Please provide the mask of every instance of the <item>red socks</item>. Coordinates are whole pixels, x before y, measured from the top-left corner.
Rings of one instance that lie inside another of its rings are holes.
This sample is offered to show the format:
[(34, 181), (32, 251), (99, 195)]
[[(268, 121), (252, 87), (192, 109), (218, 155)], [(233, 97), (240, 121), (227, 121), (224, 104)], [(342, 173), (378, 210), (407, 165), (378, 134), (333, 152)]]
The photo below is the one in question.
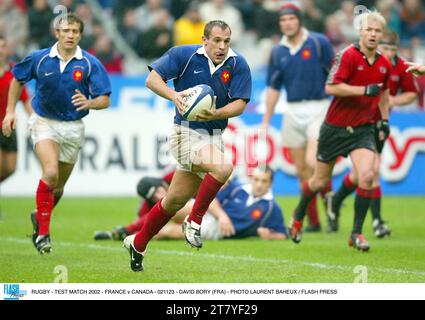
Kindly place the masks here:
[(214, 199), (221, 188), (224, 184), (215, 179), (211, 174), (207, 174), (204, 179), (200, 186), (192, 211), (187, 221), (193, 221), (200, 225), (202, 221), (203, 217), (208, 209), (209, 206)]
[(142, 228), (136, 235), (134, 242), (134, 247), (137, 251), (141, 253), (145, 251), (148, 243), (169, 221), (173, 217), (169, 214), (163, 209), (161, 204), (162, 200), (155, 205), (152, 209), (144, 218), (144, 222)]
[(332, 180), (330, 179), (328, 183), (324, 189), (320, 191), (320, 196), (321, 194), (322, 199), (325, 199), (327, 194), (332, 191)]
[(146, 219), (146, 216), (144, 216), (142, 217), (140, 219), (140, 217), (133, 223), (125, 227), (125, 228), (129, 233), (131, 235), (136, 233), (140, 231), (142, 228)]
[(149, 213), (152, 208), (152, 206), (146, 201), (144, 201), (142, 205), (140, 207), (138, 211), (138, 217), (135, 222), (125, 227), (125, 228), (131, 235), (136, 233), (140, 231), (141, 230), (146, 219), (147, 214)]
[(38, 222), (39, 229), (38, 231), (39, 235), (49, 235), (49, 229), (51, 216), (54, 204), (54, 196), (53, 189), (49, 187), (46, 183), (40, 180), (38, 188), (36, 194), (36, 199), (37, 211), (36, 218)]
[(310, 202), (307, 208), (307, 213), (309, 221), (309, 224), (313, 226), (319, 226), (320, 224), (318, 212), (317, 207), (317, 197), (314, 197)]

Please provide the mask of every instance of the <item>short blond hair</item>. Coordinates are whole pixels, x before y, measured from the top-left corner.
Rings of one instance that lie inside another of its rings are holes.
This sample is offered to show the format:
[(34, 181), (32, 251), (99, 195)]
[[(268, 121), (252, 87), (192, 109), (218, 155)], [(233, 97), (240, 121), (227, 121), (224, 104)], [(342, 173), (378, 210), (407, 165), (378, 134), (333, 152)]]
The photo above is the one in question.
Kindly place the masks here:
[(357, 27), (359, 32), (361, 29), (365, 29), (370, 21), (376, 21), (380, 23), (382, 26), (384, 30), (387, 24), (386, 20), (382, 14), (376, 11), (372, 11), (374, 12), (368, 12), (364, 13), (357, 17)]

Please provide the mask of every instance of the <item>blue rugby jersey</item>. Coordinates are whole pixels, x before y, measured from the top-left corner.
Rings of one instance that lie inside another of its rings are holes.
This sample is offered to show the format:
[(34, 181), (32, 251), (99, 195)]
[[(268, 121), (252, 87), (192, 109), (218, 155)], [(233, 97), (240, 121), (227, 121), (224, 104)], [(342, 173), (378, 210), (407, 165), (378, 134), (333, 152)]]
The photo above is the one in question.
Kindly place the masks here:
[(93, 98), (111, 94), (111, 87), (110, 80), (104, 67), (100, 61), (95, 57), (78, 47), (76, 53), (72, 59), (67, 62), (64, 71), (60, 67), (60, 61), (57, 49), (57, 43), (53, 47), (35, 51), (14, 66), (12, 71), (16, 80), (23, 84), (35, 78), (36, 82), (35, 96), (32, 101), (34, 112), (43, 117), (63, 121), (73, 121), (78, 120), (86, 116), (89, 112), (88, 110), (77, 112), (75, 107), (72, 103), (72, 96), (76, 94), (74, 90), (78, 89), (87, 97)]
[[(171, 49), (160, 58), (154, 62), (149, 66), (149, 70), (154, 70), (166, 81), (173, 80), (175, 90), (179, 92), (200, 84), (208, 84), (213, 90), (217, 99), (216, 105), (217, 109), (221, 108), (233, 101), (238, 99), (242, 99), (248, 102), (250, 100), (252, 88), (251, 73), (248, 65), (244, 58), (230, 49), (227, 59), (215, 70), (211, 69), (207, 55), (204, 48), (199, 45), (188, 45), (184, 46), (178, 46)], [(228, 120), (215, 120), (217, 121), (201, 122), (191, 121), (188, 126), (192, 129), (202, 129), (207, 131), (211, 136), (217, 128), (222, 132), (227, 126)], [(185, 120), (176, 109), (176, 114), (173, 122), (179, 125)]]
[(287, 102), (299, 102), (307, 100), (321, 100), (326, 98), (325, 85), (334, 55), (333, 49), (328, 39), (323, 35), (305, 30), (304, 37), (304, 41), (301, 47), (293, 53), (284, 37), (281, 43), (275, 46), (272, 51), (268, 67), (267, 80), (267, 86), (280, 90), (284, 85), (287, 95)]
[(253, 236), (257, 236), (257, 228), (262, 227), (269, 228), (275, 232), (287, 234), (282, 211), (276, 202), (275, 202), (271, 191), (262, 197), (254, 199), (252, 196), (252, 188), (250, 184), (243, 185), (238, 180), (232, 180), (229, 184), (218, 193), (217, 198), (225, 212), (227, 213), (235, 228), (236, 234), (230, 238), (241, 238)]

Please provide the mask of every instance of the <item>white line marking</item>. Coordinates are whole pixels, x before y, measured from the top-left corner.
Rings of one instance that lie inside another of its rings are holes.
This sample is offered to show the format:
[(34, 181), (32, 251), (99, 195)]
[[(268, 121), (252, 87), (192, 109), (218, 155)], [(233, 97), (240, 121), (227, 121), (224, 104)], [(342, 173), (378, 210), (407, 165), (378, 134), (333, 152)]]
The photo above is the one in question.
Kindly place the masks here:
[[(329, 269), (345, 271), (352, 273), (354, 266), (342, 265), (336, 265), (320, 263), (295, 261), (286, 259), (260, 258), (249, 256), (236, 256), (216, 254), (206, 253), (198, 253), (173, 250), (156, 249), (148, 251), (153, 254), (188, 256), (196, 258), (222, 259), (222, 260), (251, 262), (260, 263), (269, 263), (287, 265), (285, 264), (300, 265), (313, 268), (329, 270)], [(126, 252), (120, 247), (115, 247), (92, 244), (83, 244), (64, 242), (54, 242), (54, 246), (64, 247), (77, 248), (118, 252)], [(425, 276), (425, 271), (419, 271), (406, 269), (384, 268), (368, 267), (369, 271), (374, 271), (379, 273), (407, 275)], [(31, 239), (26, 240), (18, 238), (8, 237), (0, 237), (0, 241), (4, 241), (19, 244), (31, 244)]]

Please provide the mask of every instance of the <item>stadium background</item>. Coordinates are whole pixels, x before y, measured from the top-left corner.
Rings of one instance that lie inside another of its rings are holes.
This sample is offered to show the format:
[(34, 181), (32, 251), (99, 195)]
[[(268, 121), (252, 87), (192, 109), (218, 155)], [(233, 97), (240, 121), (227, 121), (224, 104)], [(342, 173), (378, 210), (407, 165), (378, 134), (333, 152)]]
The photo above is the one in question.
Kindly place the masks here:
[[(172, 122), (173, 108), (171, 104), (157, 97), (144, 87), (147, 64), (172, 46), (200, 40), (203, 22), (217, 18), (229, 21), (233, 31), (233, 46), (247, 58), (253, 71), (254, 85), (253, 99), (242, 117), (232, 120), (226, 138), (229, 150), (237, 157), (237, 173), (246, 177), (259, 160), (264, 160), (279, 172), (273, 190), (280, 195), (297, 194), (298, 186), (290, 160), (280, 142), (280, 126), (285, 103), (282, 97), (266, 143), (258, 142), (257, 132), (264, 108), (265, 68), (271, 47), (280, 40), (277, 11), (284, 1), (260, 0), (230, 1), (220, 0), (195, 2), (180, 0), (82, 1), (4, 0), (0, 2), (0, 34), (4, 34), (8, 40), (11, 62), (17, 61), (32, 50), (52, 45), (54, 40), (48, 26), (54, 16), (52, 7), (62, 5), (82, 16), (86, 26), (82, 47), (100, 58), (111, 75), (113, 85), (112, 106), (108, 111), (94, 112), (85, 120), (87, 140), (78, 164), (67, 188), (67, 195), (92, 196), (105, 195), (134, 196), (137, 180), (144, 175), (157, 175), (172, 161), (167, 149), (166, 138)], [(304, 23), (308, 29), (327, 33), (336, 51), (354, 40), (353, 15), (355, 5), (364, 5), (370, 8), (375, 7), (386, 16), (390, 27), (401, 35), (401, 54), (411, 61), (425, 62), (425, 2), (417, 0), (397, 1), (391, 0), (369, 1), (296, 1), (304, 10)], [(425, 114), (423, 110), (425, 79), (420, 76), (421, 97), (414, 105), (393, 112), (391, 120), (392, 136), (384, 152), (382, 171), (383, 190), (385, 194), (402, 195), (425, 195)], [(19, 160), (17, 173), (2, 185), (2, 195), (32, 196), (40, 171), (27, 138), (25, 113), (19, 107)], [(350, 161), (340, 161), (335, 172), (335, 186), (350, 167)], [(185, 40), (181, 34), (193, 35)]]

